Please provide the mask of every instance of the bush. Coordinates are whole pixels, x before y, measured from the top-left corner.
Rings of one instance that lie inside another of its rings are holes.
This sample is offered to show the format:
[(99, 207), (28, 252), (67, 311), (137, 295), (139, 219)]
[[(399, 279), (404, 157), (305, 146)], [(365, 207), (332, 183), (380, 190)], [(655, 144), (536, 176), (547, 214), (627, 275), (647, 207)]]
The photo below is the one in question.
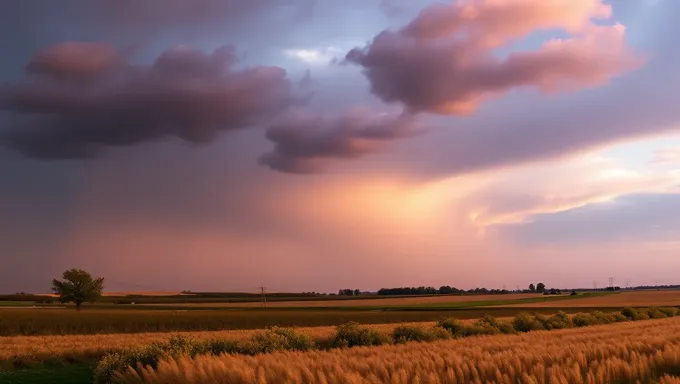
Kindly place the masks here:
[(482, 325), (475, 323), (476, 324), (465, 326), (465, 336), (493, 335), (500, 334), (500, 330), (487, 324)]
[(207, 341), (207, 349), (209, 353), (214, 355), (229, 354), (234, 354), (243, 353), (243, 348), (238, 342), (234, 340), (220, 339), (215, 339)]
[(548, 321), (550, 325), (551, 329), (560, 329), (571, 328), (574, 326), (573, 322), (571, 318), (568, 314), (563, 311), (558, 311), (558, 312), (549, 317)]
[(623, 315), (630, 320), (635, 320), (638, 314), (636, 310), (633, 308), (629, 307), (622, 309), (621, 314)]
[[(473, 331), (477, 334), (496, 334), (500, 333), (507, 334), (512, 334), (516, 333), (512, 325), (506, 322), (502, 322), (498, 320), (492, 316), (487, 314), (482, 318), (476, 321), (474, 324), (475, 327), (479, 327), (485, 330), (480, 329)], [(495, 330), (495, 332), (491, 330)]]
[(418, 341), (422, 342), (429, 341), (433, 341), (439, 339), (447, 339), (452, 337), (445, 329), (436, 327), (429, 329), (423, 327), (415, 326), (402, 325), (397, 327), (392, 331), (392, 336), (394, 343), (403, 343), (413, 341)]
[(248, 354), (270, 353), (276, 351), (288, 350), (299, 351), (307, 351), (315, 348), (315, 344), (311, 337), (306, 335), (297, 333), (293, 329), (287, 328), (272, 327), (263, 332), (253, 335), (251, 339), (244, 347), (244, 351)]
[(94, 383), (99, 384), (109, 383), (112, 379), (115, 371), (125, 371), (128, 367), (149, 366), (155, 368), (160, 360), (165, 357), (176, 357), (182, 355), (188, 355), (193, 356), (208, 352), (207, 344), (198, 342), (190, 337), (182, 336), (172, 336), (167, 344), (159, 343), (154, 343), (145, 347), (131, 348), (106, 356), (96, 365), (94, 375)]
[(668, 317), (665, 313), (660, 310), (659, 308), (654, 307), (652, 308), (647, 308), (646, 311), (647, 315), (652, 319), (659, 319)]
[(617, 323), (618, 322), (625, 322), (631, 320), (629, 319), (621, 313), (617, 312), (614, 312), (613, 315)]
[(645, 320), (649, 320), (650, 318), (650, 316), (645, 312), (641, 311), (639, 312), (638, 312), (633, 320), (636, 321)]
[(333, 347), (343, 347), (366, 346), (380, 345), (389, 343), (389, 337), (375, 330), (364, 327), (355, 322), (348, 322), (348, 323), (340, 325), (336, 327), (336, 334), (331, 343)]
[(607, 313), (600, 311), (594, 311), (590, 314), (595, 320), (597, 325), (598, 324), (611, 324), (617, 322), (617, 320), (614, 314), (615, 313)]
[(572, 290), (570, 296), (575, 296), (579, 294), (574, 290)]
[(513, 319), (512, 324), (514, 329), (518, 332), (526, 332), (545, 329), (541, 323), (536, 320), (535, 316), (525, 313), (520, 313)]
[(673, 317), (678, 315), (678, 308), (672, 307), (662, 307), (657, 309), (666, 315), (666, 317)]
[(599, 324), (597, 318), (596, 318), (592, 315), (588, 313), (578, 313), (574, 315), (573, 314), (572, 321), (575, 327), (583, 327), (588, 326), (595, 325)]
[(443, 328), (447, 331), (454, 337), (465, 337), (465, 324), (461, 321), (455, 318), (447, 318), (442, 320), (437, 323), (437, 327)]

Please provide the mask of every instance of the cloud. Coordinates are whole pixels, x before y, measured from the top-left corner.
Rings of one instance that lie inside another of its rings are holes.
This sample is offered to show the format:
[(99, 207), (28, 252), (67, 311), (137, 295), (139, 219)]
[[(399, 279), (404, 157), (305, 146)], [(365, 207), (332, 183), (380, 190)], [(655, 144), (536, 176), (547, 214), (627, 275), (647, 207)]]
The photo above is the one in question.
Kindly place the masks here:
[(652, 160), (649, 162), (652, 164), (677, 165), (680, 164), (680, 148), (662, 148), (664, 149), (659, 149), (654, 152)]
[(386, 142), (419, 134), (424, 130), (412, 115), (404, 114), (396, 116), (387, 114), (372, 114), (363, 110), (356, 110), (334, 119), (325, 118), (293, 112), (269, 128), (266, 134), (267, 139), (275, 143), (274, 151), (261, 156), (260, 163), (273, 169), (285, 172), (303, 174), (321, 172), (331, 159), (350, 159), (360, 157), (380, 150)]
[(284, 70), (278, 67), (259, 66), (236, 68), (235, 48), (228, 46), (220, 47), (210, 54), (184, 46), (178, 46), (163, 52), (151, 66), (134, 66), (127, 63), (123, 54), (104, 44), (70, 42), (47, 48), (33, 56), (27, 66), (28, 76), (24, 81), (0, 87), (0, 110), (10, 111), (13, 125), (0, 138), (3, 143), (29, 156), (43, 158), (86, 158), (96, 156), (106, 146), (127, 145), (174, 136), (193, 143), (207, 143), (212, 141), (219, 132), (244, 128), (271, 118), (295, 101), (289, 81)]
[(274, 2), (267, 0), (190, 0), (147, 0), (143, 1), (129, 0), (104, 0), (98, 8), (102, 18), (112, 28), (131, 28), (149, 30), (187, 25), (203, 26), (208, 25), (215, 26), (223, 23), (236, 24), (247, 23), (252, 16), (262, 16), (268, 13), (279, 18), (285, 18), (290, 21), (310, 20), (316, 0), (278, 0)]
[[(612, 8), (598, 0), (560, 0), (546, 1), (524, 0), (463, 0), (446, 4), (434, 4), (424, 8), (415, 19), (398, 31), (385, 30), (379, 34), (366, 47), (352, 49), (346, 56), (346, 60), (361, 66), (371, 85), (371, 91), (385, 102), (399, 102), (414, 111), (453, 115), (461, 115), (473, 113), (481, 102), (519, 87), (534, 87), (545, 93), (576, 90), (605, 84), (613, 77), (641, 67), (642, 61), (626, 46), (624, 25), (603, 25), (592, 20), (609, 20)], [(538, 50), (513, 52), (504, 58), (497, 56), (495, 51), (528, 36), (533, 32), (556, 29), (563, 30), (571, 37), (547, 41)]]
[(594, 153), (584, 156), (576, 157), (566, 161), (553, 162), (489, 174), (477, 181), (478, 187), (470, 192), (465, 203), (469, 210), (469, 218), (481, 230), (497, 226), (529, 223), (539, 217), (573, 210), (595, 204), (615, 201), (619, 198), (627, 195), (645, 193), (656, 194), (677, 192), (680, 184), (680, 172), (649, 166), (631, 166), (618, 159), (608, 158)]

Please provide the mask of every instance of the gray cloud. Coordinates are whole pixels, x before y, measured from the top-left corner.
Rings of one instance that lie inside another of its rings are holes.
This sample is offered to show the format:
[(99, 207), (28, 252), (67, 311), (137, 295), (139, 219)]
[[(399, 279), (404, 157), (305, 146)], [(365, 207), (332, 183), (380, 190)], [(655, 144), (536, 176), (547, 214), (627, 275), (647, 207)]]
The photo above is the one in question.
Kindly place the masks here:
[(271, 118), (295, 101), (285, 70), (278, 67), (259, 66), (238, 68), (234, 47), (225, 46), (217, 49), (210, 55), (181, 45), (163, 52), (151, 66), (134, 66), (127, 63), (123, 54), (106, 45), (87, 43), (65, 43), (37, 52), (27, 65), (29, 75), (24, 81), (0, 87), (0, 109), (11, 113), (13, 122), (8, 131), (2, 135), (2, 143), (29, 156), (44, 158), (84, 158), (96, 156), (104, 146), (126, 145), (173, 136), (195, 143), (210, 143), (219, 132), (244, 128)]
[(321, 172), (331, 159), (348, 159), (357, 158), (380, 150), (386, 142), (416, 135), (424, 131), (414, 116), (404, 114), (397, 116), (384, 114), (372, 115), (364, 111), (356, 111), (335, 119), (292, 113), (267, 129), (266, 137), (275, 144), (274, 150), (262, 156), (259, 163), (284, 172), (301, 174)]

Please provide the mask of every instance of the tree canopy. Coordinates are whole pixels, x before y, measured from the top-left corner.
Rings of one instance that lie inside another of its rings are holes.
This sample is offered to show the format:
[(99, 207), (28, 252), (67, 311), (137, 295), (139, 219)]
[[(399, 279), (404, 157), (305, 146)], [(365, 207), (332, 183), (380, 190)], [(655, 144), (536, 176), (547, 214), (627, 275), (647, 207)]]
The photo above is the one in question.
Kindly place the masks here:
[(84, 302), (95, 302), (101, 297), (104, 286), (104, 278), (94, 278), (86, 271), (79, 269), (71, 269), (64, 272), (62, 276), (63, 280), (54, 279), (52, 283), (52, 290), (59, 295), (61, 302), (66, 303), (71, 302), (75, 304), (78, 311)]

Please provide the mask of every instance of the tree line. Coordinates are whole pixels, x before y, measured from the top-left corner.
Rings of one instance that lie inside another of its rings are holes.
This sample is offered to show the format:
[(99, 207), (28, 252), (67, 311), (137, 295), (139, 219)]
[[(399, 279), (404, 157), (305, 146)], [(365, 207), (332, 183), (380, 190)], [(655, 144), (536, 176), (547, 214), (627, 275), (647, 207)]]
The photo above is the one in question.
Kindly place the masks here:
[[(377, 291), (377, 295), (388, 296), (428, 295), (445, 294), (498, 294), (521, 293), (539, 293), (548, 295), (555, 294), (562, 294), (561, 289), (553, 288), (548, 289), (544, 283), (540, 282), (535, 285), (533, 283), (529, 285), (528, 289), (511, 291), (504, 289), (497, 289), (477, 288), (465, 290), (449, 286), (443, 286), (436, 288), (431, 286), (388, 288), (382, 288)], [(373, 294), (375, 293), (363, 292), (358, 289), (340, 289), (338, 295), (342, 296), (358, 296), (364, 294)]]

